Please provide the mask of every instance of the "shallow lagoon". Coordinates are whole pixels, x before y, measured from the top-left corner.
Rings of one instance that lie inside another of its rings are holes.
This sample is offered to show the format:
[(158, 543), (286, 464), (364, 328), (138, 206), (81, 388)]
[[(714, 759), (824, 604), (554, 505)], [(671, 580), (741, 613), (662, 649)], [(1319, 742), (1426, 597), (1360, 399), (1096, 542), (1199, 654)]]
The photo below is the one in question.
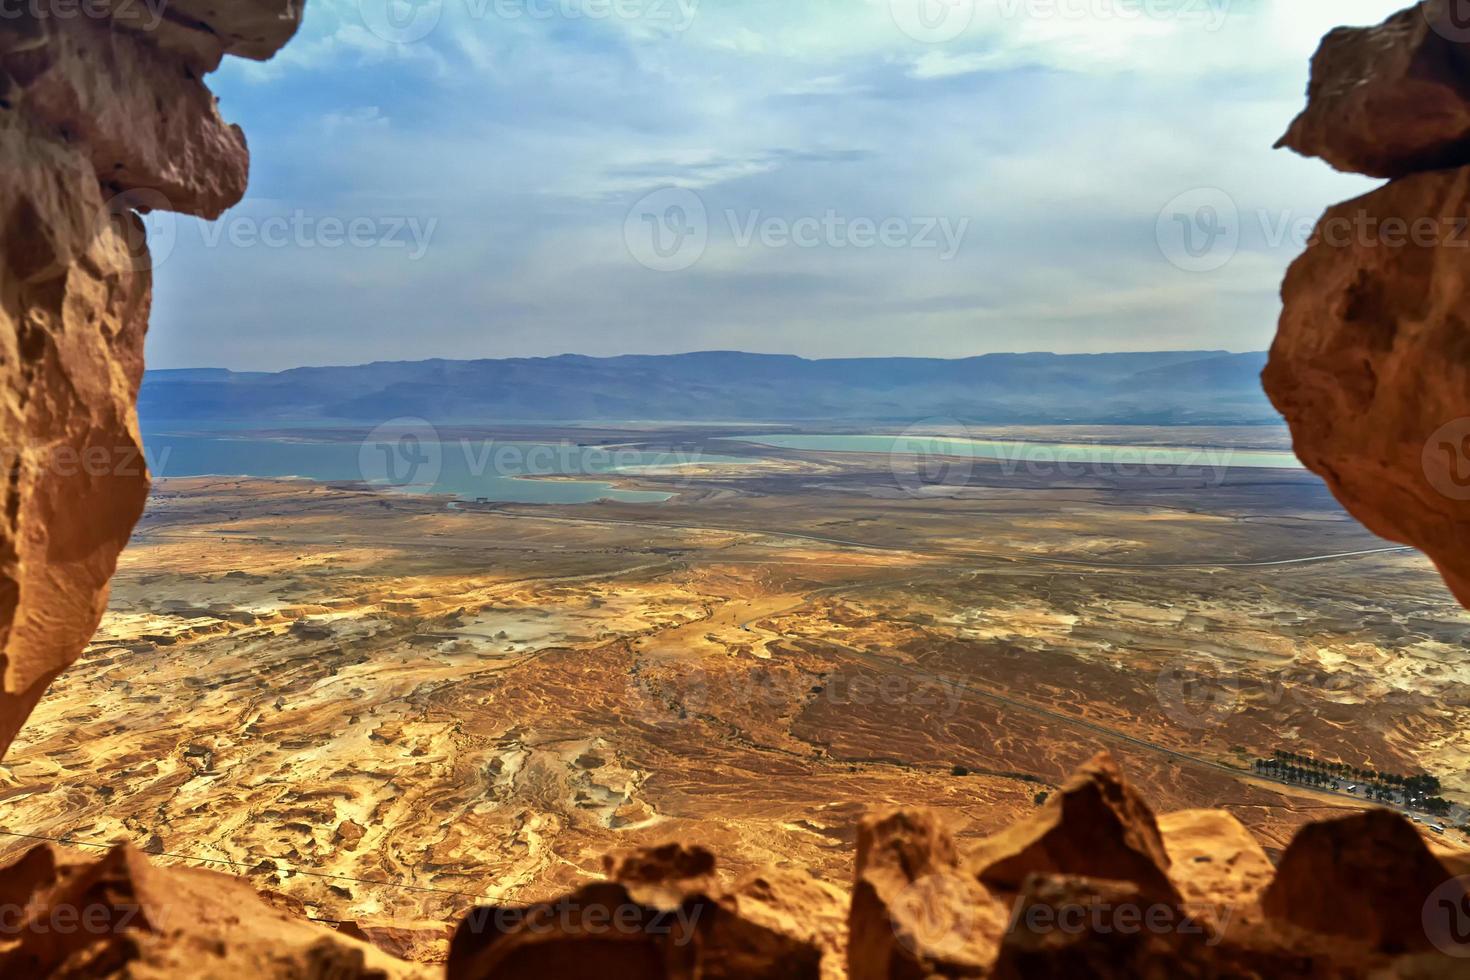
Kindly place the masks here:
[[(697, 461), (680, 453), (580, 446), (576, 444), (424, 439), (411, 432), (378, 434), (358, 443), (313, 438), (308, 429), (290, 438), (269, 439), (229, 435), (178, 434), (154, 430), (144, 432), (147, 459), (155, 477), (234, 476), (265, 478), (301, 478), (325, 482), (364, 482), (399, 491), (451, 495), (462, 499), (523, 503), (574, 504), (605, 500), (633, 503), (657, 503), (670, 499), (671, 493), (622, 489), (606, 481), (574, 477), (633, 473), (639, 470), (670, 467)], [(701, 456), (699, 463), (739, 463), (738, 458)], [(539, 479), (535, 477), (571, 477), (575, 479)]]

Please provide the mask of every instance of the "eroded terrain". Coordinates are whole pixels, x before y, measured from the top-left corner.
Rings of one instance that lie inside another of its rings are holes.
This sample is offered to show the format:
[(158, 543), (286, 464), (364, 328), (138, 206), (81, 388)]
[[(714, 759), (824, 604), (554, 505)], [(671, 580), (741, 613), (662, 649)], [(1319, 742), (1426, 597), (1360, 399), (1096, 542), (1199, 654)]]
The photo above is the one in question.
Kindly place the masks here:
[[(970, 837), (1006, 826), (1101, 746), (1113, 750), (1160, 810), (1221, 806), (1279, 849), (1302, 821), (1363, 806), (1359, 799), (1256, 779), (1250, 761), (1279, 747), (1387, 770), (1436, 772), (1451, 796), (1470, 797), (1470, 700), (1463, 651), (1470, 624), (1424, 559), (1367, 535), (1305, 472), (1233, 469), (1219, 482), (1195, 474), (1126, 476), (1100, 468), (1072, 479), (968, 462), (961, 477), (913, 479), (914, 460), (736, 446), (759, 464), (643, 472), (620, 483), (677, 493), (668, 504), (470, 505), (297, 481), (200, 478), (161, 481), (120, 567), (108, 616), (81, 663), (54, 684), (0, 772), (4, 832), (98, 842), (123, 838), (176, 859), (199, 858), (305, 900), (317, 917), (451, 917), (479, 899), (541, 900), (598, 875), (608, 848), (677, 838), (714, 847), (732, 874), (763, 863), (809, 868), (838, 888), (847, 884), (857, 815), (882, 802), (945, 807)], [(604, 433), (604, 437), (730, 452), (712, 433)], [(0, 843), (6, 855), (34, 842), (14, 835)]]

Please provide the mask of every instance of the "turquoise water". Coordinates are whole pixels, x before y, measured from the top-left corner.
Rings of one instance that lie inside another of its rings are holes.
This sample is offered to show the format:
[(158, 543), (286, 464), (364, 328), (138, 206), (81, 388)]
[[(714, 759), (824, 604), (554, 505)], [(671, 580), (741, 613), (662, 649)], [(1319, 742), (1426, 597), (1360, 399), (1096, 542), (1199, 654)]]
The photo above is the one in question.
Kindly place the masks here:
[(1218, 447), (1198, 448), (1159, 446), (1123, 446), (1088, 443), (1048, 443), (986, 440), (924, 435), (824, 435), (772, 434), (740, 436), (739, 440), (779, 448), (805, 450), (904, 455), (942, 455), (1003, 461), (1019, 466), (1066, 465), (1128, 467), (1191, 467), (1217, 469), (1236, 467), (1254, 467), (1280, 469), (1302, 469), (1302, 465), (1293, 453), (1282, 451), (1241, 450)]
[(469, 500), (526, 503), (573, 504), (605, 500), (633, 503), (657, 503), (670, 499), (672, 493), (623, 489), (601, 479), (526, 479), (539, 476), (605, 476), (688, 463), (739, 463), (739, 458), (579, 446), (572, 443), (505, 442), (479, 439), (441, 441), (410, 431), (376, 433), (361, 442), (313, 440), (307, 429), (297, 437), (273, 439), (207, 435), (182, 435), (145, 430), (146, 458), (155, 477), (236, 476), (267, 478), (295, 477), (325, 482), (366, 482), (392, 490), (450, 495)]

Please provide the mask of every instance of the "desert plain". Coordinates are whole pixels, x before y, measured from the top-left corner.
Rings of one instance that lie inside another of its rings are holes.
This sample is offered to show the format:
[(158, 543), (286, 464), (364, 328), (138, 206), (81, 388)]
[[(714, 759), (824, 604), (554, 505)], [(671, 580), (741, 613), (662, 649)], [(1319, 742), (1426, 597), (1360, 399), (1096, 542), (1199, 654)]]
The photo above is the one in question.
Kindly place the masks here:
[[(1280, 749), (1388, 771), (1439, 775), (1447, 797), (1470, 800), (1470, 622), (1423, 556), (1373, 537), (1344, 513), (1315, 478), (1300, 469), (1086, 466), (1073, 470), (893, 454), (772, 448), (718, 427), (538, 429), (535, 435), (677, 452), (685, 464), (618, 475), (618, 486), (671, 494), (665, 503), (509, 504), (390, 492), (361, 484), (204, 476), (160, 479), (114, 582), (110, 611), (82, 661), (53, 685), (0, 770), (0, 859), (47, 838), (83, 844), (127, 839), (169, 861), (226, 870), (301, 900), (317, 919), (451, 919), (477, 902), (544, 900), (599, 875), (608, 850), (675, 839), (712, 846), (730, 876), (762, 864), (808, 869), (834, 891), (847, 887), (857, 817), (883, 803), (940, 807), (965, 838), (1008, 826), (1100, 748), (1110, 749), (1158, 811), (1218, 807), (1237, 815), (1276, 853), (1301, 823), (1368, 806), (1360, 797), (1260, 778), (1251, 762)], [(1212, 445), (1225, 451), (1286, 449), (1277, 429), (1047, 429), (996, 432), (1006, 438)], [(1462, 847), (1461, 819), (1429, 835)], [(739, 465), (700, 462), (738, 453)]]

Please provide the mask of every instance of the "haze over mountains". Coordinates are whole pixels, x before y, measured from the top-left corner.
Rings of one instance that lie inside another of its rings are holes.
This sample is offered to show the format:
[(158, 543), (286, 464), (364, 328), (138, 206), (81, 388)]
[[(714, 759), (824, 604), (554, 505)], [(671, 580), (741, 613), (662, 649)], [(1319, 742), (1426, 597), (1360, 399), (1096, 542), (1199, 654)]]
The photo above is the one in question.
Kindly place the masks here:
[(358, 366), (305, 368), (269, 373), (203, 369), (149, 371), (138, 403), (144, 420), (306, 420), (379, 421), (399, 415), (448, 420), (909, 421), (941, 416), (990, 423), (1247, 423), (1275, 421), (1278, 417), (1262, 393), (1258, 377), (1267, 357), (1264, 352), (1191, 351), (1061, 355), (1048, 353), (996, 354), (953, 360), (926, 358), (861, 358), (810, 360), (794, 356), (714, 351), (673, 355), (579, 356), (456, 361), (380, 362)]

